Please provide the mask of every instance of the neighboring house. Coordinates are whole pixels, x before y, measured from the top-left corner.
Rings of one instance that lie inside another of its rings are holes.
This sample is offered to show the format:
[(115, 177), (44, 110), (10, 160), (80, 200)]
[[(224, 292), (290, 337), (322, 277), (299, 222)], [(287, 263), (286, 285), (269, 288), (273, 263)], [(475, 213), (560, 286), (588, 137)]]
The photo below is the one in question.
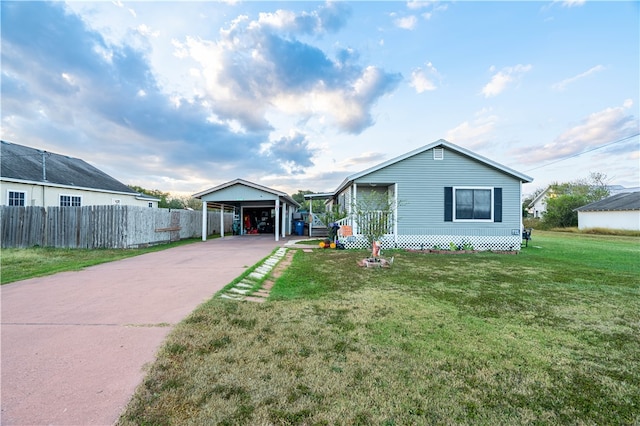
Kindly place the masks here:
[(159, 199), (138, 193), (110, 176), (80, 159), (44, 151), (17, 144), (1, 141), (0, 160), (1, 204), (12, 206), (39, 206), (43, 207), (58, 206), (117, 205), (128, 205), (157, 208)]
[(370, 192), (387, 193), (396, 212), (389, 219), (389, 233), (384, 236), (381, 242), (383, 247), (419, 248), (450, 247), (450, 243), (461, 246), (467, 244), (479, 250), (519, 250), (521, 243), (522, 220), (521, 193), (522, 183), (531, 182), (532, 178), (444, 140), (440, 140), (348, 177), (333, 193), (327, 194), (330, 204), (338, 204), (350, 215), (338, 224), (350, 226), (354, 236), (341, 238), (347, 248), (364, 247), (368, 244), (365, 237), (359, 232), (353, 209), (359, 198)]
[(547, 210), (547, 201), (549, 197), (553, 195), (551, 188), (552, 187), (548, 187), (539, 194), (531, 201), (527, 207), (527, 210), (530, 215), (535, 218), (541, 218)]
[[(527, 210), (530, 215), (535, 218), (542, 218), (547, 209), (547, 200), (555, 196), (550, 186), (549, 186), (532, 200), (527, 207)], [(619, 193), (633, 192), (639, 190), (640, 188), (626, 188), (620, 185), (609, 185), (607, 188), (612, 196)]]
[(578, 212), (578, 229), (601, 228), (640, 231), (640, 191), (627, 193), (621, 192), (601, 200), (581, 207), (575, 210)]

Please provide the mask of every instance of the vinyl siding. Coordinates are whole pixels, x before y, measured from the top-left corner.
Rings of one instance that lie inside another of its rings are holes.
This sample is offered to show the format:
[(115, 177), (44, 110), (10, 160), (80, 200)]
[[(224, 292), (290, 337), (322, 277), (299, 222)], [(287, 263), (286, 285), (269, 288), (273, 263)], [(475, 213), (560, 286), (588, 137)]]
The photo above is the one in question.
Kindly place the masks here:
[[(361, 177), (354, 182), (358, 185), (358, 193), (366, 188), (372, 188), (368, 184), (376, 184), (376, 189), (383, 185), (398, 184), (398, 198), (399, 202), (398, 215), (398, 234), (411, 234), (422, 229), (445, 228), (459, 230), (467, 229), (471, 230), (480, 228), (500, 234), (510, 233), (512, 229), (518, 230), (521, 225), (520, 184), (519, 180), (481, 162), (445, 148), (443, 160), (433, 160), (433, 150), (428, 150)], [(491, 187), (502, 187), (502, 222), (444, 222), (444, 186)]]
[(254, 188), (249, 187), (241, 184), (237, 184), (203, 196), (202, 201), (220, 202), (231, 201), (237, 202), (244, 201), (261, 201), (270, 200), (274, 201), (279, 198), (277, 195)]

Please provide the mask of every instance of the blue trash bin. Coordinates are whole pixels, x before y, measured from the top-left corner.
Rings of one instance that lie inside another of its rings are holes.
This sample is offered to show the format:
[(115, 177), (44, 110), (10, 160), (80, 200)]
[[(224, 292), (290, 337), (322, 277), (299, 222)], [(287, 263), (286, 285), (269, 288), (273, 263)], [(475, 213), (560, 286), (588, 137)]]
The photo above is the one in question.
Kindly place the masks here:
[(297, 235), (299, 236), (303, 236), (304, 234), (304, 222), (302, 221), (296, 221), (295, 226), (295, 230)]

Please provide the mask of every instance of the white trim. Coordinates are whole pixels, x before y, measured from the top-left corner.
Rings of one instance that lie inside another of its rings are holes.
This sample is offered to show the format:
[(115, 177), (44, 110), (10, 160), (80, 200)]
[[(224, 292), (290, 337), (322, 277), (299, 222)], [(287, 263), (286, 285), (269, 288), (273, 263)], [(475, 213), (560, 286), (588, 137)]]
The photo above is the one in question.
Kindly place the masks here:
[(207, 239), (207, 202), (203, 200), (202, 205), (202, 241), (206, 241)]
[(274, 231), (275, 235), (275, 241), (277, 242), (279, 241), (280, 223), (279, 225), (280, 213), (280, 200), (279, 198), (275, 200), (275, 219), (274, 217), (275, 227)]
[(116, 194), (126, 195), (133, 196), (140, 196), (141, 194), (134, 192), (128, 192), (111, 190), (98, 188), (94, 188), (78, 186), (58, 184), (46, 182), (18, 179), (3, 177), (0, 180), (1, 182), (22, 183), (20, 184), (35, 185), (45, 187), (58, 188), (80, 190), (94, 192)]
[[(494, 187), (484, 187), (462, 186), (453, 186), (452, 222), (467, 222), (476, 223), (481, 222), (488, 223), (494, 221)], [(490, 190), (490, 218), (486, 219), (457, 219), (456, 215), (457, 209), (457, 202), (456, 198), (458, 189), (463, 190)]]
[(22, 206), (27, 206), (27, 199), (28, 201), (27, 192), (25, 191), (19, 190), (7, 189), (7, 196), (6, 201), (7, 199), (7, 205), (10, 206), (9, 201), (10, 203), (10, 193), (22, 193), (24, 196), (23, 202), (24, 200), (24, 202)]
[(348, 176), (333, 193), (334, 195), (339, 193), (352, 182), (362, 177), (391, 165), (399, 162), (416, 155), (427, 151), (432, 148), (441, 146), (447, 149), (469, 157), (486, 165), (494, 168), (504, 173), (508, 174), (525, 182), (532, 182), (533, 178), (522, 173), (516, 171), (473, 152), (442, 139), (434, 142), (394, 158), (358, 173)]
[[(76, 195), (60, 193), (59, 195), (58, 193), (58, 206), (61, 207), (78, 207), (83, 205), (83, 202), (82, 195)], [(61, 197), (64, 197), (70, 197), (70, 201), (71, 205), (69, 206), (62, 206), (62, 202)], [(78, 198), (80, 201), (80, 205), (78, 206), (73, 206), (73, 202), (74, 198)]]

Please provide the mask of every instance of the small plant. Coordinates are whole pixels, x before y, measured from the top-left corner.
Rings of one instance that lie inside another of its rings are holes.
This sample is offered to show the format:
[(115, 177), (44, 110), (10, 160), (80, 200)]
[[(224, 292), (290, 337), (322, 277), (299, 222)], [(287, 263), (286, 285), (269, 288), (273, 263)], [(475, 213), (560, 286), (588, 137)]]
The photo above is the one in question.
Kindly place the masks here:
[(436, 244), (436, 245), (433, 246), (433, 249), (436, 250), (441, 250), (441, 246)]
[(450, 250), (452, 251), (456, 251), (460, 249), (455, 243), (451, 242), (450, 241), (449, 246)]
[(474, 250), (474, 246), (470, 243), (463, 241), (462, 244), (462, 250), (468, 251), (472, 251)]

